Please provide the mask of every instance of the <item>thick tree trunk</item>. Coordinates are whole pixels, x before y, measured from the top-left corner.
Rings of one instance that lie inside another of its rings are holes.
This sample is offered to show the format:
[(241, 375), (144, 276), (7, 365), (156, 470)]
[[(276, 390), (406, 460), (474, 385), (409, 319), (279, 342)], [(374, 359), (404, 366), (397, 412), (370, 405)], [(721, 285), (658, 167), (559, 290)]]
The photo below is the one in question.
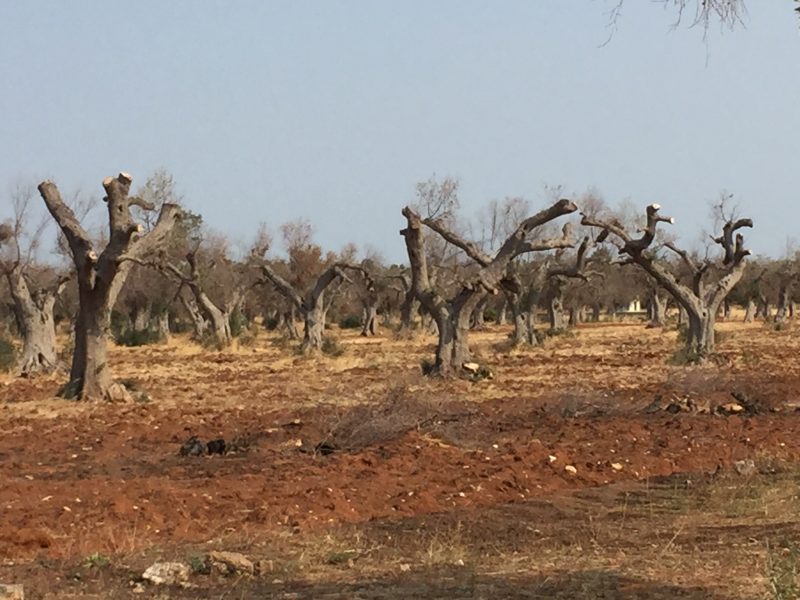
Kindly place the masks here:
[[(507, 304), (511, 309), (514, 327), (511, 337), (511, 341), (513, 346), (528, 345), (535, 346), (540, 343), (535, 332), (535, 318), (536, 303), (530, 300), (531, 294), (529, 293), (522, 296), (507, 292)], [(527, 302), (522, 301), (527, 298)]]
[(550, 329), (555, 332), (561, 332), (565, 330), (566, 326), (564, 316), (563, 306), (560, 294), (555, 293), (551, 295), (548, 305), (548, 314), (550, 325)]
[(778, 323), (784, 323), (789, 317), (790, 293), (790, 287), (784, 283), (780, 285), (775, 321)]
[(292, 307), (283, 313), (283, 324), (287, 337), (291, 340), (299, 340), (300, 336), (297, 327), (297, 318), (296, 309), (293, 304)]
[(400, 308), (400, 332), (406, 332), (415, 328), (416, 324), (415, 315), (419, 313), (420, 303), (415, 297), (412, 290), (406, 291), (406, 294)]
[(108, 398), (113, 382), (110, 370), (107, 363), (107, 343), (110, 327), (110, 311), (102, 306), (98, 306), (95, 300), (87, 290), (80, 290), (81, 300), (75, 328), (75, 344), (69, 381), (60, 393), (66, 398)]
[(688, 354), (688, 358), (701, 360), (713, 353), (715, 348), (715, 328), (716, 306), (713, 311), (707, 308), (699, 309), (695, 309), (688, 311), (689, 326), (686, 347)]
[(473, 311), (471, 317), (471, 328), (475, 330), (482, 330), (486, 328), (484, 315), (488, 301), (488, 295), (479, 302)]
[(193, 330), (192, 338), (196, 341), (201, 341), (205, 336), (207, 325), (206, 321), (194, 298), (190, 298), (180, 295), (180, 300), (192, 322)]
[(20, 270), (16, 269), (6, 274), (23, 343), (22, 353), (19, 368), (21, 374), (27, 376), (40, 372), (49, 372), (57, 367), (56, 337), (53, 310), (57, 291), (42, 290), (32, 295)]
[(657, 291), (653, 290), (650, 295), (649, 309), (650, 315), (649, 327), (664, 327), (666, 323), (666, 308), (667, 302), (665, 298), (660, 295)]
[(363, 308), (363, 314), (362, 319), (363, 323), (362, 328), (361, 335), (366, 337), (369, 336), (373, 336), (377, 334), (377, 307), (374, 305), (368, 305)]
[(325, 312), (321, 301), (305, 313), (304, 337), (301, 348), (304, 352), (321, 350), (323, 345), (325, 322)]
[(750, 299), (747, 303), (746, 310), (744, 318), (744, 322), (748, 323), (753, 322), (756, 312), (756, 304), (754, 300)]
[(602, 306), (598, 303), (594, 303), (592, 306), (591, 320), (596, 323), (600, 321), (600, 318)]
[(116, 177), (108, 177), (103, 182), (109, 222), (109, 236), (107, 244), (99, 255), (94, 249), (92, 242), (73, 212), (63, 201), (55, 184), (46, 180), (37, 187), (50, 213), (57, 222), (69, 245), (78, 282), (80, 308), (76, 325), (75, 349), (70, 379), (63, 391), (63, 396), (84, 399), (123, 399), (128, 396), (124, 387), (113, 382), (107, 362), (106, 348), (110, 327), (111, 310), (128, 275), (133, 261), (138, 260), (165, 242), (181, 211), (177, 205), (166, 203), (162, 206), (157, 223), (148, 233), (142, 235), (142, 227), (134, 222), (130, 210), (131, 205), (150, 211), (153, 206), (139, 198), (130, 198), (128, 194), (132, 179), (127, 173), (121, 173)]
[(170, 338), (169, 313), (165, 310), (158, 314), (156, 318), (156, 328), (158, 332), (159, 336), (159, 340), (163, 343), (167, 343)]
[(498, 325), (506, 325), (508, 322), (508, 301), (504, 300), (501, 305), (497, 313), (497, 317), (496, 321)]
[(766, 321), (771, 318), (771, 309), (769, 301), (766, 296), (762, 295), (759, 300), (756, 313), (756, 317), (761, 317)]
[(213, 305), (205, 308), (205, 310), (216, 347), (220, 349), (227, 347), (231, 344), (233, 339), (230, 326), (230, 320), (231, 312), (221, 310)]
[(470, 361), (471, 356), (468, 341), (471, 322), (471, 317), (476, 305), (481, 299), (481, 294), (474, 294), (463, 298), (461, 302), (457, 301), (450, 307), (443, 307), (434, 320), (437, 326), (438, 337), (434, 373), (445, 377), (455, 375), (459, 373), (463, 364)]
[(151, 324), (151, 312), (149, 306), (136, 306), (130, 315), (132, 331), (139, 332), (148, 330)]

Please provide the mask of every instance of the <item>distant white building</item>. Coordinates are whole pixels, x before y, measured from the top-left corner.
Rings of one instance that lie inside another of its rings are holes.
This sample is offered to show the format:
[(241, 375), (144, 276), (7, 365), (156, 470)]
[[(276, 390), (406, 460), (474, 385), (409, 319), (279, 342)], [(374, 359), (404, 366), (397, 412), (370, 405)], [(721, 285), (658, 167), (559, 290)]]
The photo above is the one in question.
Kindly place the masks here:
[(636, 298), (630, 302), (627, 306), (618, 311), (619, 314), (642, 314), (646, 312), (642, 305), (640, 299)]

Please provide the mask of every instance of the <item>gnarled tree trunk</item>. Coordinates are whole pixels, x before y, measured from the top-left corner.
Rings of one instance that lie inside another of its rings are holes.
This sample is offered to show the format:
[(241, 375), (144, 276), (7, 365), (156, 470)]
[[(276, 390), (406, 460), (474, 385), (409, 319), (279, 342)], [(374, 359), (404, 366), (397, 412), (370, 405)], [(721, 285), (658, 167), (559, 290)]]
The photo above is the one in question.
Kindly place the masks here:
[(377, 307), (373, 304), (369, 304), (364, 307), (362, 313), (362, 325), (361, 336), (373, 336), (377, 335)]
[(360, 273), (365, 279), (368, 293), (374, 289), (374, 283), (366, 270), (361, 267), (338, 262), (325, 270), (318, 278), (314, 285), (304, 297), (299, 294), (291, 284), (279, 275), (268, 265), (262, 265), (262, 271), (265, 276), (275, 287), (300, 313), (304, 320), (304, 334), (300, 349), (304, 352), (310, 352), (322, 350), (324, 339), (325, 321), (327, 310), (325, 302), (325, 290), (338, 279), (350, 281), (344, 270), (350, 270)]
[[(412, 273), (411, 289), (426, 311), (432, 316), (438, 327), (438, 338), (435, 362), (430, 374), (449, 376), (455, 374), (470, 357), (468, 338), (472, 313), (487, 293), (497, 293), (502, 290), (510, 262), (522, 253), (557, 247), (566, 243), (563, 239), (540, 242), (532, 242), (525, 239), (532, 230), (561, 216), (573, 212), (578, 208), (569, 200), (561, 200), (552, 206), (524, 220), (504, 243), (494, 257), (486, 254), (448, 229), (444, 223), (433, 219), (423, 219), (408, 206), (401, 211), (407, 222), (407, 227), (400, 232), (404, 237)], [(469, 282), (465, 283), (452, 299), (446, 300), (436, 291), (429, 276), (427, 258), (424, 248), (422, 230), (423, 224), (463, 250), (481, 267)]]
[(667, 300), (659, 293), (657, 289), (654, 288), (650, 290), (649, 305), (649, 312), (650, 320), (648, 326), (654, 328), (664, 327), (666, 324), (666, 310)]
[(51, 289), (41, 289), (32, 294), (19, 265), (5, 273), (14, 305), (14, 313), (18, 323), (23, 342), (22, 352), (19, 367), (20, 373), (25, 376), (41, 372), (49, 372), (55, 369), (58, 363), (56, 347), (56, 336), (53, 310), (56, 298), (66, 280), (61, 280)]
[(715, 348), (714, 324), (721, 304), (744, 274), (745, 258), (751, 253), (744, 246), (743, 236), (736, 231), (744, 227), (752, 227), (752, 221), (748, 219), (728, 220), (723, 227), (722, 235), (714, 240), (724, 249), (724, 254), (716, 270), (717, 279), (710, 284), (705, 281), (712, 265), (709, 261), (699, 264), (685, 251), (668, 242), (663, 245), (679, 255), (692, 274), (691, 286), (680, 283), (673, 273), (645, 252), (655, 240), (657, 223), (674, 221), (670, 218), (659, 216), (660, 205), (652, 204), (646, 208), (647, 224), (641, 237), (634, 239), (617, 223), (601, 221), (584, 215), (582, 224), (599, 227), (621, 239), (620, 252), (629, 256), (628, 262), (636, 263), (647, 272), (659, 286), (666, 290), (687, 313), (688, 325), (685, 348), (687, 361), (704, 360)]
[(108, 177), (102, 182), (106, 192), (105, 200), (108, 209), (110, 232), (108, 243), (98, 257), (91, 240), (72, 211), (63, 201), (55, 184), (46, 180), (37, 187), (48, 209), (67, 239), (73, 259), (78, 284), (79, 310), (75, 325), (75, 346), (69, 380), (60, 393), (67, 398), (90, 399), (125, 399), (128, 395), (123, 386), (114, 383), (107, 360), (107, 342), (109, 338), (111, 310), (135, 260), (139, 259), (162, 244), (166, 239), (181, 212), (177, 205), (165, 203), (162, 207), (157, 223), (149, 233), (141, 235), (142, 227), (134, 222), (130, 212), (131, 205), (152, 211), (153, 205), (128, 195), (132, 179), (129, 174), (121, 173), (116, 177)]

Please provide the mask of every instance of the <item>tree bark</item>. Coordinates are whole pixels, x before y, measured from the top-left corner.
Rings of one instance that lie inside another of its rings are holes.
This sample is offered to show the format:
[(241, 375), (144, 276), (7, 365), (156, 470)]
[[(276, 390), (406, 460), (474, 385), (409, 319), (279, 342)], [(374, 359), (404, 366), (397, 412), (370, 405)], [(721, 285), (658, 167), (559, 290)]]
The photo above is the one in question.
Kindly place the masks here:
[(192, 338), (198, 342), (204, 339), (207, 327), (207, 323), (194, 298), (180, 294), (179, 296), (180, 300), (192, 322), (193, 330)]
[(166, 343), (169, 341), (170, 337), (169, 314), (168, 311), (164, 310), (157, 315), (156, 320), (156, 327), (159, 335), (159, 339), (162, 343)]
[(659, 294), (657, 289), (650, 289), (649, 307), (650, 317), (649, 327), (656, 328), (664, 327), (666, 324), (666, 307), (667, 303), (666, 299)]
[(14, 313), (20, 329), (23, 345), (19, 367), (20, 375), (27, 376), (42, 372), (49, 372), (55, 369), (58, 363), (56, 347), (56, 336), (53, 310), (56, 298), (63, 287), (64, 281), (60, 280), (52, 289), (41, 289), (32, 294), (19, 266), (17, 265), (6, 273), (14, 308)]
[(79, 308), (75, 329), (75, 347), (69, 381), (60, 394), (68, 398), (118, 400), (129, 396), (123, 386), (114, 384), (107, 361), (107, 342), (109, 338), (111, 311), (133, 263), (165, 242), (181, 211), (177, 205), (166, 203), (162, 206), (157, 223), (147, 234), (141, 235), (142, 227), (134, 222), (130, 212), (131, 205), (152, 210), (154, 206), (128, 195), (132, 179), (129, 174), (121, 173), (116, 177), (109, 177), (102, 181), (106, 194), (110, 232), (108, 243), (98, 257), (92, 242), (72, 211), (63, 201), (56, 185), (46, 180), (37, 187), (48, 209), (62, 231), (69, 245), (73, 260), (78, 284)]
[(484, 296), (476, 306), (471, 316), (471, 328), (474, 330), (482, 330), (486, 328), (484, 315), (488, 301), (488, 296)]
[(363, 309), (362, 322), (363, 320), (361, 336), (373, 336), (377, 335), (377, 307), (373, 304), (367, 304)]
[(744, 322), (748, 323), (753, 322), (756, 312), (756, 305), (755, 300), (749, 299), (747, 303), (746, 310), (744, 318)]
[(784, 282), (780, 286), (778, 297), (777, 307), (775, 319), (776, 323), (783, 323), (789, 318), (789, 309), (791, 293), (789, 285)]

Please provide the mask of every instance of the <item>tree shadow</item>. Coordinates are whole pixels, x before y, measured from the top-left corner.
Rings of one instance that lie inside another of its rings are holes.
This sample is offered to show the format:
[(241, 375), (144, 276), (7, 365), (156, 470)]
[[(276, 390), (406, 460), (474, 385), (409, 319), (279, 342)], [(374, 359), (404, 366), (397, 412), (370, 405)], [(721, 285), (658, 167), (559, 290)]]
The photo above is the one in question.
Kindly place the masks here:
[(530, 575), (513, 574), (477, 575), (464, 568), (423, 568), (382, 578), (364, 579), (358, 582), (270, 583), (241, 580), (232, 584), (224, 593), (236, 598), (259, 598), (306, 600), (316, 599), (333, 600), (395, 600), (400, 599), (469, 600), (486, 599), (569, 600), (591, 599), (614, 600), (672, 600), (678, 598), (688, 600), (735, 600), (732, 596), (720, 595), (718, 591), (696, 586), (684, 586), (630, 577), (609, 570), (593, 570)]

